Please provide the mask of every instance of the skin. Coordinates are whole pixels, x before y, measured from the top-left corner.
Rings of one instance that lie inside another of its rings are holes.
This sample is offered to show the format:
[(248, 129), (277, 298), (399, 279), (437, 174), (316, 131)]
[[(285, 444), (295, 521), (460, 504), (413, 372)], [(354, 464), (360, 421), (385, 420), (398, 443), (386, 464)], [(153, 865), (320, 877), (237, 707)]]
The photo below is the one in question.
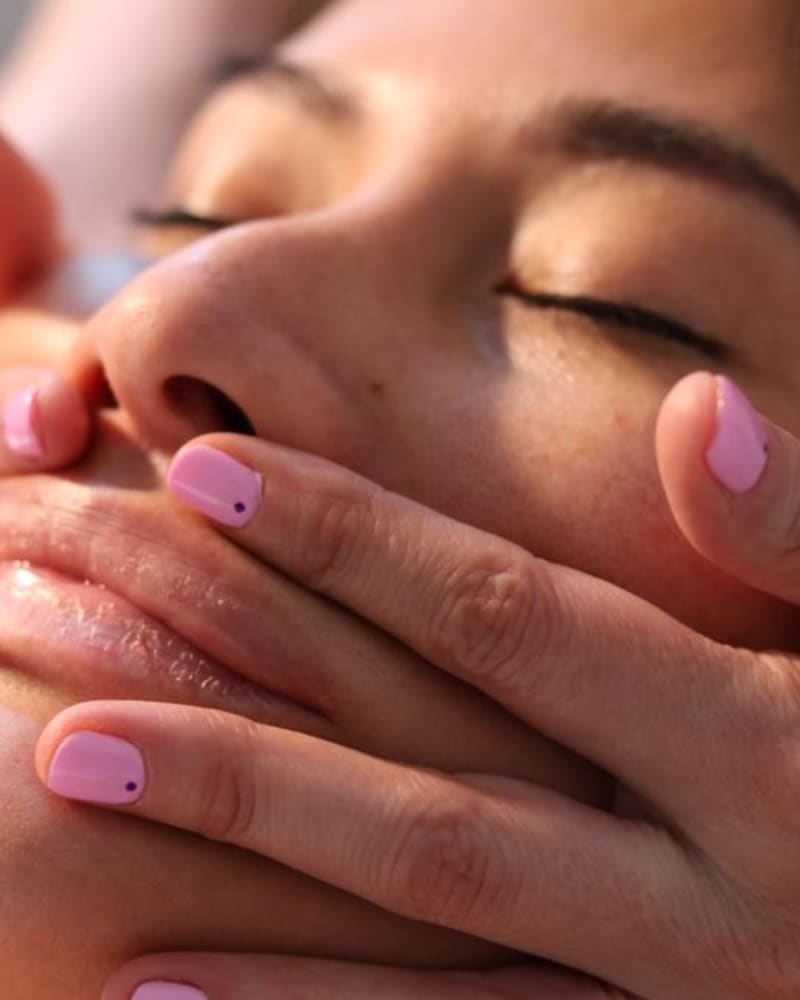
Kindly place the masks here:
[[(694, 349), (524, 306), (492, 292), (512, 267), (522, 283), (658, 306), (730, 343), (732, 360), (713, 366), (735, 377), (768, 417), (798, 432), (795, 273), (800, 244), (795, 229), (776, 212), (732, 189), (615, 161), (590, 168), (518, 151), (515, 123), (534, 114), (554, 89), (618, 97), (695, 115), (746, 138), (800, 180), (791, 38), (791, 4), (757, 0), (631, 2), (624, 19), (593, 16), (584, 0), (555, 4), (497, 0), (488, 24), (478, 0), (395, 6), (350, 0), (284, 47), (296, 61), (321, 66), (367, 96), (364, 120), (346, 130), (321, 128), (278, 92), (241, 81), (225, 90), (195, 123), (173, 172), (169, 196), (202, 213), (245, 219), (277, 216), (177, 249), (197, 233), (150, 234), (151, 247), (165, 256), (80, 329), (65, 371), (88, 393), (101, 366), (119, 406), (101, 415), (92, 450), (66, 477), (7, 480), (5, 496), (38, 489), (47, 510), (86, 509), (103, 489), (147, 524), (154, 514), (195, 541), (196, 572), (221, 565), (259, 607), (259, 589), (279, 586), (268, 566), (256, 573), (240, 552), (167, 500), (161, 479), (166, 460), (188, 439), (206, 430), (233, 429), (212, 404), (211, 385), (234, 401), (260, 437), (329, 459), (442, 513), (516, 542), (536, 555), (595, 574), (640, 595), (711, 638), (755, 648), (796, 648), (796, 611), (706, 563), (674, 526), (658, 477), (653, 448), (654, 416), (675, 380), (712, 362)], [(188, 834), (54, 801), (35, 781), (31, 752), (42, 723), (62, 706), (91, 697), (126, 697), (126, 689), (51, 689), (13, 662), (0, 672), (4, 710), (1, 750), (12, 809), (0, 821), (1, 925), (16, 927), (4, 964), (14, 1000), (95, 995), (110, 969), (136, 954), (161, 950), (284, 950), (412, 964), (479, 965), (504, 956), (471, 940), (396, 921), (251, 855)], [(376, 753), (453, 770), (481, 770), (530, 778), (602, 803), (610, 788), (596, 769), (555, 753), (477, 695), (466, 697), (411, 656), (394, 658), (386, 671), (357, 666), (343, 632), (339, 646), (313, 650), (334, 693), (326, 737)], [(42, 305), (36, 316), (10, 305), (1, 331), (64, 328)], [(408, 682), (416, 693), (399, 707), (416, 725), (385, 734)], [(307, 605), (300, 589), (284, 595), (300, 621)], [(456, 751), (420, 734), (449, 731)], [(303, 648), (287, 616), (282, 641)]]

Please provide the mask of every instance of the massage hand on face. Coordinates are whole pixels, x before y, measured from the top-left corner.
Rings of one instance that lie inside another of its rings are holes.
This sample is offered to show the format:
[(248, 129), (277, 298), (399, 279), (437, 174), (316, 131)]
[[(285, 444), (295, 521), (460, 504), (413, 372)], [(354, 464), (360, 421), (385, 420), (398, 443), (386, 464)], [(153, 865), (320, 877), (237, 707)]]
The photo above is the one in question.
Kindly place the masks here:
[[(36, 787), (23, 774), (8, 793), (21, 818), (0, 829), (0, 852), (31, 862), (22, 831), (55, 860), (53, 912), (69, 916), (64, 889), (75, 865), (111, 930), (97, 961), (131, 948), (106, 986), (103, 1000), (237, 1000), (266, 995), (465, 1000), (491, 994), (576, 1000), (623, 994), (650, 1000), (787, 1000), (800, 990), (797, 792), (800, 499), (796, 274), (800, 243), (786, 190), (750, 165), (726, 174), (712, 128), (800, 176), (800, 149), (785, 137), (791, 60), (782, 53), (784, 4), (707, 2), (702, 32), (686, 33), (687, 0), (632, 5), (627, 21), (598, 24), (581, 0), (533, 10), (528, 0), (499, 0), (477, 26), (480, 0), (446, 0), (405, 11), (348, 0), (282, 46), (280, 59), (224, 86), (194, 122), (172, 172), (169, 197), (185, 214), (149, 215), (148, 247), (158, 259), (82, 325), (57, 315), (20, 277), (45, 274), (55, 251), (46, 191), (15, 153), (0, 149), (0, 171), (20, 207), (0, 256), (8, 306), (0, 317), (4, 441), (0, 445), (0, 558), (6, 563), (0, 694), (16, 744), (0, 742), (0, 764), (35, 750)], [(216, 682), (172, 688), (157, 674), (177, 648), (195, 673), (225, 667), (262, 686), (255, 695)], [(116, 933), (125, 912), (166, 915), (151, 944)], [(22, 913), (32, 868), (4, 869), (23, 903), (0, 904), (0, 922)], [(202, 867), (210, 885), (207, 923), (190, 924)], [(728, 70), (706, 88), (709, 53), (725, 50)], [(532, 124), (519, 133), (520, 94), (529, 93)], [(28, 930), (16, 970), (21, 976), (34, 950)], [(91, 880), (104, 865), (114, 891)]]

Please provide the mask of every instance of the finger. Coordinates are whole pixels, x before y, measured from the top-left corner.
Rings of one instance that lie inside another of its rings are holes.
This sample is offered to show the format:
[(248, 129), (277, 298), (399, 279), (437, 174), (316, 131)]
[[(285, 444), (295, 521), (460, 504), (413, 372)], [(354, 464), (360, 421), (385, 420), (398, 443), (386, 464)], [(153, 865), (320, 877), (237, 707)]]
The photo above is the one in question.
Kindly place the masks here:
[(273, 997), (279, 1000), (427, 1000), (489, 1000), (500, 997), (513, 1000), (625, 1000), (626, 994), (576, 973), (549, 967), (544, 963), (483, 973), (409, 970), (312, 958), (232, 953), (196, 954), (175, 953), (141, 957), (119, 970), (108, 980), (100, 1000), (266, 1000)]
[(698, 920), (698, 901), (714, 895), (713, 883), (702, 893), (679, 845), (657, 828), (625, 821), (535, 786), (519, 783), (516, 794), (491, 793), (468, 781), (385, 761), (299, 733), (255, 724), (236, 715), (193, 707), (136, 702), (103, 701), (72, 706), (47, 724), (36, 747), (36, 771), (51, 790), (68, 798), (104, 804), (264, 855), (408, 918), (444, 926), (576, 968), (637, 992), (670, 947), (680, 947), (675, 933), (690, 942), (710, 937), (718, 920), (713, 897)]
[(656, 448), (662, 481), (675, 518), (690, 543), (709, 560), (753, 587), (800, 604), (800, 440), (761, 416), (737, 386), (727, 378), (697, 372), (678, 383), (663, 404), (657, 425)]
[[(684, 817), (690, 805), (707, 811), (709, 788), (737, 789), (735, 759), (730, 748), (749, 688), (735, 681), (736, 654), (718, 647), (645, 602), (597, 578), (535, 558), (517, 545), (453, 520), (322, 459), (249, 438), (214, 434), (184, 447), (174, 458), (168, 478), (173, 492), (218, 522), (239, 544), (310, 589), (325, 594), (391, 634), (427, 660), (486, 693), (533, 728), (595, 761), (672, 813)], [(686, 746), (695, 748), (695, 782), (684, 781)]]
[(58, 372), (39, 368), (16, 368), (0, 372), (0, 400), (3, 433), (0, 437), (0, 475), (16, 474), (63, 467), (76, 461), (86, 449), (89, 440), (90, 426), (88, 404), (76, 387)]

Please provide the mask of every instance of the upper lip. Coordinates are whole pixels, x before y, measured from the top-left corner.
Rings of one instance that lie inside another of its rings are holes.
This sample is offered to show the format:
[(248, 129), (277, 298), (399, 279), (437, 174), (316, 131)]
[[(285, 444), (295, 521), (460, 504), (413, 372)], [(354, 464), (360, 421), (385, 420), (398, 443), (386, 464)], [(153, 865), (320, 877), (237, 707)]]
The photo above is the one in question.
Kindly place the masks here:
[[(305, 661), (298, 671), (296, 658), (270, 625), (264, 598), (266, 568), (230, 551), (231, 543), (197, 520), (158, 504), (126, 499), (124, 491), (94, 487), (42, 476), (0, 481), (0, 561), (22, 560), (78, 579), (104, 585), (220, 663), (241, 676), (324, 717), (328, 717), (329, 680)], [(273, 571), (271, 579), (281, 587), (294, 586)]]

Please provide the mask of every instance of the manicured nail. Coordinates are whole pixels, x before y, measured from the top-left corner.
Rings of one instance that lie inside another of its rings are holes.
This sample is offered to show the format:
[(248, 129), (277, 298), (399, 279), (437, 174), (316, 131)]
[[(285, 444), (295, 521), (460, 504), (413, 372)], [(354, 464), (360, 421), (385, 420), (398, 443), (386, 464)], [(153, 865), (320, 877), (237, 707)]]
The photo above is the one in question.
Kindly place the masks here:
[(145, 788), (145, 766), (142, 754), (134, 745), (118, 737), (91, 731), (78, 731), (67, 736), (55, 751), (50, 766), (47, 784), (52, 791), (67, 798), (103, 804), (126, 805), (139, 800)]
[(755, 487), (763, 475), (769, 456), (769, 440), (764, 422), (738, 387), (726, 376), (717, 376), (717, 431), (713, 442), (706, 455), (707, 462), (712, 472), (721, 483), (736, 494), (742, 494)]
[(208, 1000), (207, 995), (202, 991), (194, 987), (183, 984), (163, 981), (152, 981), (139, 986), (130, 1000)]
[(173, 461), (168, 474), (168, 484), (171, 491), (191, 507), (221, 524), (234, 527), (242, 527), (248, 523), (257, 511), (261, 498), (261, 477), (250, 468), (241, 464), (225, 453), (208, 446), (198, 445), (183, 449)]
[(44, 447), (37, 428), (38, 420), (38, 410), (37, 406), (38, 390), (36, 386), (29, 386), (9, 397), (6, 401), (3, 412), (3, 427), (6, 444), (10, 450), (21, 457), (38, 459), (44, 456)]

